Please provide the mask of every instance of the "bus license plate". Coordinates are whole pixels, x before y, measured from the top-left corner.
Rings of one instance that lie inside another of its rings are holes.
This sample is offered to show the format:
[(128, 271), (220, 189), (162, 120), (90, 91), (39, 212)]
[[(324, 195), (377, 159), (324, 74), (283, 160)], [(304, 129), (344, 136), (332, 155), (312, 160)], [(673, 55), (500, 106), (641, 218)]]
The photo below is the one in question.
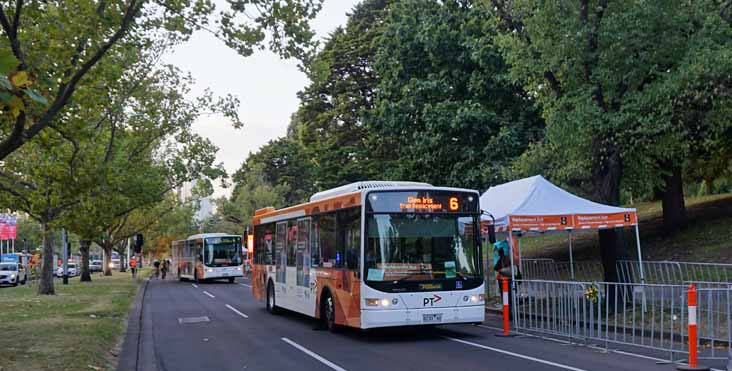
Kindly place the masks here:
[(442, 314), (423, 314), (423, 322), (441, 322)]
[(230, 274), (226, 273), (222, 273), (223, 276), (227, 276)]

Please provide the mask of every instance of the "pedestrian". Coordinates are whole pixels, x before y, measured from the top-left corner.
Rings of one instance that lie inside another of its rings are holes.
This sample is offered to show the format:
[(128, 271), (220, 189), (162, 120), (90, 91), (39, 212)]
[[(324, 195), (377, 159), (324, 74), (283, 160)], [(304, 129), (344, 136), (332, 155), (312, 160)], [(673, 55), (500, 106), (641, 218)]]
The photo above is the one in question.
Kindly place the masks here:
[(159, 278), (160, 274), (160, 265), (161, 265), (159, 260), (155, 260), (153, 264), (153, 265), (155, 269), (155, 278)]
[(162, 279), (164, 280), (169, 269), (169, 263), (167, 259), (164, 259), (161, 265)]
[(136, 257), (133, 256), (130, 260), (130, 263), (129, 263), (131, 270), (133, 279), (134, 278), (136, 278), (137, 268), (137, 261)]

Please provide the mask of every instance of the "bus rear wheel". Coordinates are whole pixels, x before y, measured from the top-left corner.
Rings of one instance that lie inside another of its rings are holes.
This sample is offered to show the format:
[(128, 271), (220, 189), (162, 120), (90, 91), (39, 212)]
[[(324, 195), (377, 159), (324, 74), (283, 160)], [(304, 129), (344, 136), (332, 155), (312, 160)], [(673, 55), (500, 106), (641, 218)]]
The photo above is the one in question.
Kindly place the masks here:
[(274, 288), (272, 283), (270, 282), (267, 287), (266, 308), (268, 312), (272, 314), (276, 314), (278, 313), (278, 309), (276, 305), (275, 292)]
[(332, 295), (329, 293), (324, 296), (323, 311), (323, 315), (322, 317), (326, 327), (329, 331), (334, 333), (338, 332), (339, 328), (335, 321), (335, 304)]

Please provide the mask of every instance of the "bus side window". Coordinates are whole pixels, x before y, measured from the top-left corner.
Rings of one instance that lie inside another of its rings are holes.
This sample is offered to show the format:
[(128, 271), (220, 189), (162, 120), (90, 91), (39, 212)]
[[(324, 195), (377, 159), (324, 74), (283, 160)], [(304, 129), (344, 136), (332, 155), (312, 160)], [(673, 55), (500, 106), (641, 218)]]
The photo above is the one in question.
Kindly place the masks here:
[(335, 213), (331, 212), (332, 213), (321, 214), (318, 219), (318, 225), (319, 245), (321, 253), (320, 260), (321, 258), (321, 266), (325, 268), (331, 268), (336, 266), (336, 235), (335, 226), (336, 222)]
[(314, 267), (320, 266), (320, 241), (318, 223), (319, 217), (314, 215), (311, 219), (310, 229), (311, 251), (311, 266)]
[(338, 213), (339, 252), (341, 253), (341, 266), (353, 270), (358, 269), (358, 262), (360, 255), (360, 230), (361, 226), (360, 219), (360, 208), (349, 208), (351, 209), (341, 210)]
[(297, 222), (294, 220), (289, 220), (287, 223), (288, 230), (287, 231), (287, 247), (286, 245), (287, 253), (287, 266), (295, 267), (296, 261), (297, 237)]

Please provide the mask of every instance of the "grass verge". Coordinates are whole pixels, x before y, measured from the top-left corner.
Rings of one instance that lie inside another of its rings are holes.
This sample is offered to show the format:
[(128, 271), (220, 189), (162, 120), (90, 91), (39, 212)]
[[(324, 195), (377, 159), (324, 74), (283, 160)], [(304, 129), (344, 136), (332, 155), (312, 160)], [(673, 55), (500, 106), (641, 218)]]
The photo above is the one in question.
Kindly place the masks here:
[(78, 277), (71, 279), (69, 285), (61, 285), (60, 280), (56, 280), (56, 296), (36, 295), (37, 286), (23, 286), (0, 289), (0, 367), (0, 371), (19, 370), (114, 370), (118, 362), (117, 358), (126, 326), (127, 316), (143, 277), (148, 277), (151, 271), (143, 269), (136, 280), (132, 279), (130, 273), (115, 272), (113, 276), (106, 277), (94, 275), (91, 283), (80, 283)]

